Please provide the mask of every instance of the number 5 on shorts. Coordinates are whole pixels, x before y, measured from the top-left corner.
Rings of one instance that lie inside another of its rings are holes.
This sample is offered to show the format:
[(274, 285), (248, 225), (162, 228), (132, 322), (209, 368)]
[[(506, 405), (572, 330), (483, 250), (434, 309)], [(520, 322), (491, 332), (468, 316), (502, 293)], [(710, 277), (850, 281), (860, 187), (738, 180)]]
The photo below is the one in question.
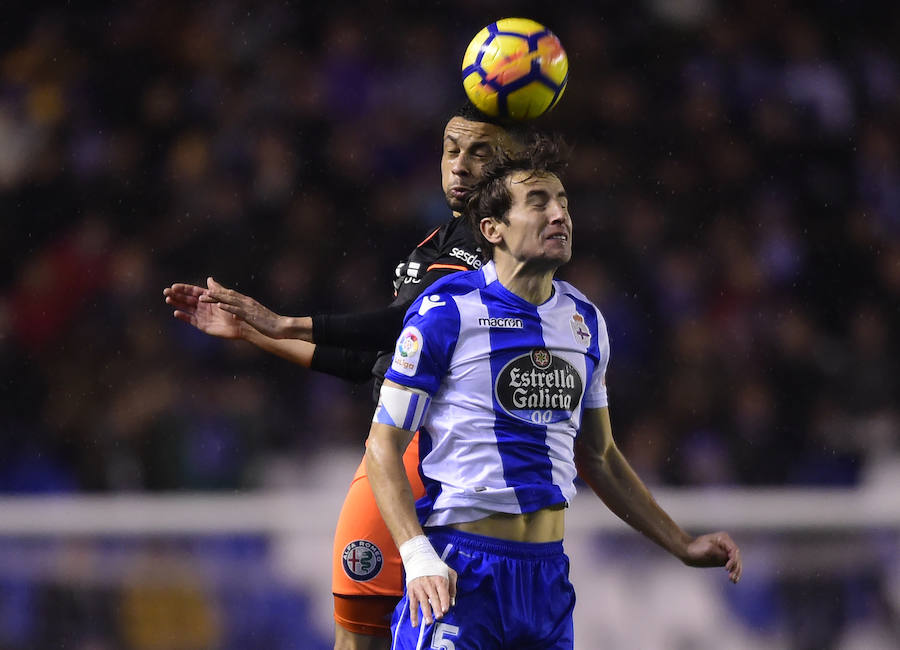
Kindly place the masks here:
[(451, 639), (444, 636), (458, 636), (460, 627), (444, 623), (436, 623), (433, 638), (430, 646), (432, 650), (455, 650), (455, 645)]

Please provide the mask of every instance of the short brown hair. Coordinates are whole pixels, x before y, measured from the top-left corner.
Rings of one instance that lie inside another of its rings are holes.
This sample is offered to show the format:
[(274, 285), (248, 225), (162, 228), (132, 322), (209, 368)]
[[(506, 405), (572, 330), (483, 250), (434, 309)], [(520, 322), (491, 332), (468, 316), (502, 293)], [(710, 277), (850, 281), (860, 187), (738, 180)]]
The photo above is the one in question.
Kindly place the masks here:
[(531, 133), (523, 149), (512, 151), (500, 151), (496, 158), (485, 166), (482, 177), (467, 200), (463, 213), (481, 249), (483, 259), (490, 260), (493, 256), (493, 245), (485, 239), (481, 232), (480, 224), (483, 219), (488, 218), (508, 223), (508, 214), (512, 204), (512, 197), (506, 182), (507, 178), (517, 172), (529, 172), (533, 174), (554, 174), (559, 178), (567, 165), (570, 149), (560, 136), (538, 133)]

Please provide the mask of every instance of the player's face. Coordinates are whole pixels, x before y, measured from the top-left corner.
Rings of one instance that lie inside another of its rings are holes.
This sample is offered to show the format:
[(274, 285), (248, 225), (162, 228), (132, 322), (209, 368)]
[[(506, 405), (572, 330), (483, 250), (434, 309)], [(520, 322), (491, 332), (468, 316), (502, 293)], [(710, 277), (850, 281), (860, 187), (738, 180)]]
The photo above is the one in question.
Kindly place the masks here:
[(442, 187), (451, 210), (458, 215), (463, 210), (465, 202), (473, 187), (481, 178), (483, 168), (494, 156), (504, 132), (501, 127), (488, 123), (472, 121), (459, 117), (453, 117), (446, 125), (443, 140), (443, 149), (441, 163)]
[(552, 174), (534, 174), (530, 172), (516, 172), (506, 180), (512, 199), (511, 206), (507, 216), (508, 223), (496, 222), (503, 240), (500, 247), (517, 261), (530, 266), (537, 266), (556, 269), (571, 259), (573, 226), (568, 209), (568, 198), (560, 179)]

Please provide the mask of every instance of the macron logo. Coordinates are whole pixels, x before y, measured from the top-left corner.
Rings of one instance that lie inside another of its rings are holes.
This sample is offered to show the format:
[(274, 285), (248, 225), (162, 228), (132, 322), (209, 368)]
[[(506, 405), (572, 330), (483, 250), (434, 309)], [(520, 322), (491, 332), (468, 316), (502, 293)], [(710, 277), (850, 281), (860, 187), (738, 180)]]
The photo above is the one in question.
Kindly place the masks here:
[(516, 329), (523, 329), (523, 320), (519, 318), (478, 318), (478, 325), (481, 327), (507, 328)]
[(445, 306), (446, 302), (441, 300), (438, 295), (431, 295), (424, 298), (419, 308), (418, 313), (420, 316), (424, 316), (429, 310), (436, 307)]

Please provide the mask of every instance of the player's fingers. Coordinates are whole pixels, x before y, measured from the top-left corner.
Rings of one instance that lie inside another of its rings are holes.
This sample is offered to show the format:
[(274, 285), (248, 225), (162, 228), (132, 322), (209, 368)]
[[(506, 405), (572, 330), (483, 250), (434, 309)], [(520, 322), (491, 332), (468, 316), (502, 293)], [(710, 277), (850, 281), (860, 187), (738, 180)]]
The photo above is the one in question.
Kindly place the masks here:
[(214, 280), (215, 279), (211, 276), (207, 278), (207, 288), (206, 293), (212, 294), (222, 299), (227, 299), (231, 302), (233, 302), (243, 295), (238, 292), (228, 288)]
[(166, 299), (166, 304), (174, 308), (174, 310), (187, 312), (194, 313), (195, 309), (183, 303)]
[(449, 582), (448, 589), (450, 600), (450, 607), (455, 606), (457, 590), (458, 573), (450, 567), (449, 572)]
[[(206, 302), (216, 302), (220, 304), (228, 304), (236, 307), (241, 305), (240, 294), (229, 289), (209, 289), (205, 295), (207, 297)], [(199, 299), (204, 301), (204, 296)]]
[(168, 296), (164, 299), (166, 303), (178, 309), (191, 310), (195, 309), (197, 303), (196, 299), (186, 299), (180, 296)]
[(725, 568), (728, 572), (732, 582), (736, 583), (740, 578), (742, 567), (740, 549), (727, 533), (718, 533), (715, 539), (716, 544), (724, 553), (726, 557)]
[(732, 551), (737, 549), (737, 544), (733, 540), (728, 533), (723, 532), (716, 534), (716, 541), (719, 546), (725, 550), (730, 553)]
[(429, 591), (429, 603), (431, 607), (434, 618), (439, 619), (450, 609), (450, 597), (446, 582), (443, 578), (439, 578), (441, 584), (433, 586)]
[(207, 289), (204, 291), (204, 295), (211, 298), (214, 296), (217, 302), (226, 290), (224, 286), (216, 282), (212, 276), (207, 277)]
[[(425, 623), (430, 625), (435, 619), (440, 619), (449, 608), (450, 601), (447, 580), (442, 577), (436, 576), (425, 577), (424, 586), (427, 597), (427, 609), (429, 613), (424, 615), (424, 619)], [(423, 606), (423, 613), (427, 611)]]
[(730, 570), (730, 577), (732, 582), (736, 583), (739, 581), (742, 574), (742, 561), (739, 550), (736, 550), (733, 557), (731, 561), (732, 566)]
[(199, 286), (181, 283), (175, 283), (163, 292), (169, 291), (170, 293), (187, 295), (196, 297), (200, 295), (206, 290), (202, 287)]
[(197, 299), (185, 294), (174, 292), (168, 289), (167, 289), (162, 292), (167, 302), (171, 301), (186, 302), (189, 300), (195, 300)]
[(182, 311), (178, 310), (173, 312), (173, 316), (177, 319), (184, 322), (193, 325), (196, 324), (192, 315)]
[(419, 619), (420, 603), (418, 596), (412, 589), (408, 589), (408, 594), (410, 621), (412, 627), (414, 628), (418, 626)]
[(218, 308), (233, 315), (234, 316), (243, 319), (244, 315), (243, 309), (237, 306), (232, 305), (224, 302), (218, 302)]
[(423, 625), (431, 625), (435, 617), (439, 612), (438, 608), (439, 598), (438, 594), (433, 588), (431, 584), (426, 583), (425, 591), (425, 595), (420, 601), (420, 605), (422, 612)]

